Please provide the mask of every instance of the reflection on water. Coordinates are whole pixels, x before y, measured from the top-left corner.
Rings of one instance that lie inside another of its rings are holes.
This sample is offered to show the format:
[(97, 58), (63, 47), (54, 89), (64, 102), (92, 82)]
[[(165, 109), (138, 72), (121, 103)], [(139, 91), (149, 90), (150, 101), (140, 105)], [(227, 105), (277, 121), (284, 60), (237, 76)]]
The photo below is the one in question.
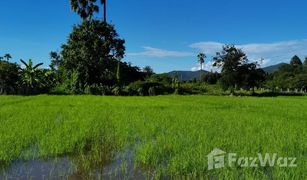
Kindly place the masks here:
[[(105, 159), (105, 155), (102, 156), (96, 153), (90, 153), (85, 155), (74, 157), (66, 157), (54, 159), (44, 160), (32, 160), (27, 162), (23, 161), (14, 162), (10, 167), (6, 168), (0, 172), (0, 179), (31, 179), (35, 180), (48, 179), (56, 180), (63, 179), (79, 180), (84, 179), (146, 179), (150, 178), (149, 174), (141, 170), (135, 168), (134, 163), (134, 151), (130, 149), (125, 152), (116, 154), (114, 158)], [(94, 158), (96, 158), (94, 162)], [(112, 161), (109, 159), (113, 159)]]
[(30, 161), (27, 162), (21, 161), (13, 163), (10, 167), (4, 170), (3, 171), (0, 175), (0, 179), (54, 179), (65, 179), (69, 174), (73, 174), (76, 169), (72, 163), (67, 159), (63, 158), (64, 159), (50, 160), (46, 161), (42, 160)]

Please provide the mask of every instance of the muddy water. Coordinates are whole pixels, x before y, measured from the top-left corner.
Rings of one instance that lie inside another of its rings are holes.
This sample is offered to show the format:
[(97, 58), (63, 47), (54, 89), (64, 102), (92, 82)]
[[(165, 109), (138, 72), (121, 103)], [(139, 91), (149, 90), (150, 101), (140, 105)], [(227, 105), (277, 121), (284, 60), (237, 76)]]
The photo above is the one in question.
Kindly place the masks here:
[[(11, 166), (4, 169), (0, 172), (0, 179), (6, 179), (10, 180), (21, 179), (31, 179), (35, 180), (48, 179), (54, 180), (65, 179), (77, 180), (86, 179), (151, 179), (153, 178), (150, 174), (143, 171), (135, 168), (134, 163), (134, 152), (130, 149), (122, 153), (117, 154), (113, 160), (103, 165), (95, 167), (86, 168), (82, 165), (76, 163), (76, 158), (69, 157), (64, 157), (55, 159), (43, 160), (20, 161), (14, 162)], [(86, 163), (91, 164), (91, 161)]]

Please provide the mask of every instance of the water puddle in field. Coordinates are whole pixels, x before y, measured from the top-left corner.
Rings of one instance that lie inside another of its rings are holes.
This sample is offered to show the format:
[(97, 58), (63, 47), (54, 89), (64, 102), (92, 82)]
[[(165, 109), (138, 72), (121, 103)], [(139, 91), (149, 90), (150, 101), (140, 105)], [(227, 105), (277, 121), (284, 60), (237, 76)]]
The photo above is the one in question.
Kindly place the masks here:
[(108, 161), (104, 160), (101, 162), (95, 160), (95, 162), (91, 162), (91, 156), (73, 157), (66, 157), (54, 159), (45, 160), (41, 159), (42, 160), (18, 161), (13, 163), (8, 167), (0, 171), (0, 179), (6, 179), (10, 180), (17, 179), (34, 179), (32, 180), (49, 179), (55, 180), (64, 179), (74, 180), (89, 179), (152, 179), (153, 176), (148, 173), (134, 167), (134, 151), (130, 149), (124, 152), (116, 154), (112, 161)]

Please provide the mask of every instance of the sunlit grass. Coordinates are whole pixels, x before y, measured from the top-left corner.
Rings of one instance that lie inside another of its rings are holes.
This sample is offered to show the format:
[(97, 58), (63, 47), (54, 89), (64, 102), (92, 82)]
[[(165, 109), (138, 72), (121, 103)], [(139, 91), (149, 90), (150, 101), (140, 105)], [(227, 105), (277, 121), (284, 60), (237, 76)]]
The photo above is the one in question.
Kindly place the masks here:
[[(202, 177), (207, 178), (215, 177), (231, 179), (241, 178), (267, 178), (271, 176), (275, 179), (306, 179), (307, 165), (307, 97), (299, 97), (257, 98), (247, 97), (180, 96), (142, 97), (106, 97), (84, 96), (45, 96), (25, 97), (5, 96), (0, 98), (0, 162), (2, 166), (7, 165), (18, 159), (31, 159), (61, 157), (78, 157), (71, 160), (78, 166), (80, 173), (103, 166), (111, 161), (117, 154), (130, 148), (134, 149), (134, 164), (137, 168), (154, 175), (158, 178), (163, 177), (181, 178), (185, 177), (196, 178)], [(297, 157), (298, 168), (227, 168), (218, 170), (208, 171), (207, 155), (215, 148), (219, 148), (227, 152), (234, 152), (241, 156), (254, 156), (258, 153), (277, 153), (281, 156)], [(125, 170), (124, 164), (121, 169)]]

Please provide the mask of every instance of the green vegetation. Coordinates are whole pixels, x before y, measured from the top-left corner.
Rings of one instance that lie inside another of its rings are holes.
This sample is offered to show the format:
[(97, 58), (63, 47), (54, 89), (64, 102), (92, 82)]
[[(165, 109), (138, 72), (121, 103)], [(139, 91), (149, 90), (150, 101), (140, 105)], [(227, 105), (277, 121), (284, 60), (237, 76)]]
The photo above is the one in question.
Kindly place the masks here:
[[(157, 177), (170, 177), (177, 178), (188, 177), (192, 178), (201, 177), (205, 178), (232, 179), (267, 179), (271, 176), (275, 179), (306, 179), (307, 168), (306, 148), (307, 150), (306, 115), (307, 101), (306, 97), (282, 97), (274, 98), (191, 96), (132, 97), (58, 96), (43, 96), (25, 97), (5, 96), (0, 98), (0, 161), (2, 165), (7, 164), (19, 159), (25, 159), (68, 156), (69, 157), (79, 157), (78, 161), (72, 160), (78, 167), (89, 173), (95, 168), (100, 168), (112, 159), (117, 152), (124, 152), (128, 149), (133, 149), (135, 168), (142, 170)], [(227, 168), (219, 170), (208, 171), (207, 156), (214, 148), (219, 148), (227, 152), (234, 152), (241, 156), (254, 156), (258, 153), (276, 153), (280, 156), (291, 157), (297, 157), (298, 168), (267, 167), (263, 168)]]
[(265, 80), (265, 73), (262, 69), (258, 68), (258, 63), (249, 63), (247, 55), (241, 50), (232, 45), (227, 45), (223, 47), (222, 52), (217, 52), (216, 57), (214, 57), (214, 62), (215, 60), (214, 66), (220, 67), (222, 68), (220, 81), (221, 87), (225, 90), (230, 90), (233, 95), (235, 90), (241, 88), (249, 90), (252, 89), (253, 93), (255, 87), (259, 88)]
[(8, 63), (10, 62), (0, 60), (0, 95), (5, 94), (13, 93), (17, 94), (18, 90), (19, 82), (19, 72), (18, 74), (19, 69), (18, 65), (13, 63)]
[[(24, 96), (0, 96), (0, 180), (3, 172), (18, 161), (45, 160), (60, 158), (66, 158), (77, 168), (72, 170), (84, 179), (94, 179), (97, 172), (113, 161), (120, 154), (124, 156), (128, 150), (133, 162), (133, 170), (141, 170), (143, 175), (150, 178), (181, 179), (307, 179), (307, 120), (307, 97), (303, 96), (307, 90), (307, 56), (304, 62), (298, 56), (294, 56), (288, 64), (279, 65), (278, 70), (268, 73), (261, 69), (258, 62), (250, 62), (245, 53), (233, 45), (226, 45), (213, 58), (213, 65), (219, 68), (219, 72), (208, 72), (202, 69), (207, 60), (206, 53), (199, 53), (196, 59), (200, 66), (200, 71), (192, 73), (176, 71), (157, 75), (149, 65), (141, 68), (122, 61), (125, 55), (125, 40), (120, 37), (113, 24), (109, 24), (106, 19), (106, 0), (70, 0), (71, 9), (80, 16), (82, 22), (73, 26), (72, 30), (59, 52), (50, 52), (50, 67), (44, 67), (42, 63), (34, 64), (30, 58), (27, 62), (20, 60), (21, 65), (11, 62), (17, 62), (9, 53), (0, 58), (0, 95), (26, 95)], [(255, 157), (259, 153), (276, 153), (282, 157), (297, 157), (298, 168), (265, 167), (243, 168), (239, 166), (209, 171), (207, 156), (215, 147), (228, 152), (236, 152), (238, 156)], [(266, 98), (221, 96), (228, 94), (242, 96), (262, 96), (299, 95), (302, 97), (274, 97)], [(95, 13), (99, 13), (99, 6), (103, 6), (103, 20), (95, 19)], [(121, 167), (126, 171), (131, 168), (122, 156)], [(40, 94), (61, 95), (68, 96), (28, 96)], [(88, 95), (112, 96), (114, 97), (86, 96)], [(196, 96), (198, 95), (222, 95), (220, 96)], [(196, 95), (194, 96), (175, 96), (177, 95)]]
[[(84, 20), (88, 20), (93, 18), (93, 14), (99, 12), (99, 6), (97, 0), (70, 0), (71, 9), (75, 12)], [(103, 21), (106, 22), (106, 0), (100, 0), (100, 4), (104, 6), (104, 14)]]
[(302, 92), (306, 92), (307, 90), (307, 66), (305, 62), (305, 66), (298, 56), (294, 56), (289, 64), (282, 65), (278, 70), (273, 73), (268, 77), (266, 85), (269, 88), (273, 91), (289, 91)]
[[(82, 20), (80, 24), (74, 25), (72, 31), (67, 38), (67, 42), (62, 45), (59, 52), (50, 52), (50, 58), (51, 62), (48, 68), (41, 68), (43, 64), (33, 65), (31, 58), (28, 63), (21, 60), (22, 66), (9, 62), (13, 58), (9, 53), (0, 58), (0, 95), (12, 94), (17, 95), (56, 94), (64, 95), (79, 94), (128, 96), (148, 96), (173, 94), (188, 95), (194, 94), (227, 95), (264, 95), (284, 95), (285, 90), (287, 95), (301, 95), (306, 93), (307, 89), (307, 58), (303, 64), (299, 56), (294, 56), (291, 60), (289, 65), (283, 65), (278, 70), (271, 74), (266, 73), (260, 67), (258, 62), (250, 62), (247, 56), (244, 52), (233, 45), (225, 45), (220, 53), (218, 51), (213, 59), (214, 66), (218, 67), (221, 72), (208, 72), (203, 70), (203, 65), (208, 61), (205, 53), (198, 53), (197, 60), (200, 65), (200, 71), (190, 74), (185, 72), (180, 74), (176, 72), (165, 74), (155, 74), (153, 69), (149, 66), (145, 66), (143, 69), (121, 60), (125, 57), (125, 42), (116, 31), (115, 26), (106, 22), (106, 0), (70, 0), (70, 6), (73, 12), (77, 13)], [(99, 13), (101, 4), (103, 7), (103, 20), (95, 19), (95, 13)], [(185, 77), (181, 76), (185, 73)]]

